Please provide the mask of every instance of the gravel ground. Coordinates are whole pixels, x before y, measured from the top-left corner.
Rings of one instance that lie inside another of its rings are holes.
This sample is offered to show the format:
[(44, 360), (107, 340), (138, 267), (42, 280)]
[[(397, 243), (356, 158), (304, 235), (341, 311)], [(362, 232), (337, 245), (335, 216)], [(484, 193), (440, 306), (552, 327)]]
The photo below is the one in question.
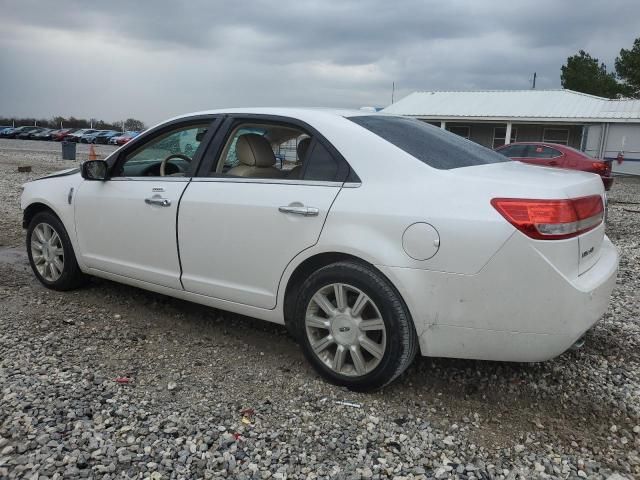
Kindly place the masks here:
[[(640, 478), (640, 253), (640, 181), (618, 180), (611, 194), (608, 233), (622, 254), (619, 278), (608, 313), (589, 334), (584, 348), (539, 365), (421, 358), (394, 384), (375, 394), (358, 394), (324, 383), (305, 362), (299, 349), (283, 328), (97, 279), (84, 289), (68, 293), (50, 292), (39, 285), (29, 270), (25, 255), (18, 200), (21, 183), (71, 164), (59, 160), (58, 144), (0, 140), (0, 478), (77, 478), (399, 478), (515, 479), (520, 478)], [(19, 165), (32, 165), (32, 173), (17, 173)]]

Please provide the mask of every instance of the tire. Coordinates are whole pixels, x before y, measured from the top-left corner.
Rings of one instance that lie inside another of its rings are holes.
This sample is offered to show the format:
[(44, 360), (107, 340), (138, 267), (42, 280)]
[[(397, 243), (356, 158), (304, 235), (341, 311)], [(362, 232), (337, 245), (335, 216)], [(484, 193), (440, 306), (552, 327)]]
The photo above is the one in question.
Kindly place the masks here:
[(328, 265), (314, 272), (301, 286), (294, 310), (294, 327), (305, 356), (319, 374), (329, 382), (361, 392), (379, 389), (390, 383), (405, 371), (412, 362), (418, 349), (418, 341), (413, 322), (406, 306), (399, 293), (383, 275), (371, 266), (353, 261), (345, 261)]
[[(36, 214), (31, 220), (27, 229), (26, 243), (29, 261), (36, 278), (46, 287), (54, 290), (65, 291), (74, 289), (80, 286), (86, 281), (86, 277), (80, 270), (67, 232), (59, 218), (51, 212), (44, 211)], [(46, 239), (49, 232), (51, 237)], [(62, 252), (60, 264), (60, 251)]]

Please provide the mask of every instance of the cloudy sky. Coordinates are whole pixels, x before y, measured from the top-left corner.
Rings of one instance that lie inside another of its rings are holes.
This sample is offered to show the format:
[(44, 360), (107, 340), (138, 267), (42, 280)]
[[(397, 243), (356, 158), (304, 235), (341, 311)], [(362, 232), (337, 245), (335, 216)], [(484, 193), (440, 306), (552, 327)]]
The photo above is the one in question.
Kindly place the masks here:
[(533, 71), (538, 72), (537, 88), (559, 88), (560, 68), (568, 56), (583, 48), (611, 67), (621, 47), (629, 48), (640, 32), (640, 2), (636, 0), (579, 1), (539, 0), (532, 1), (424, 0), (282, 0), (272, 1), (156, 0), (152, 1), (0, 0), (0, 116), (37, 116), (70, 115), (116, 120), (131, 116), (153, 123), (175, 114), (204, 109), (235, 106), (341, 106), (387, 105), (390, 101), (392, 81), (396, 83), (396, 99), (416, 90), (529, 88)]

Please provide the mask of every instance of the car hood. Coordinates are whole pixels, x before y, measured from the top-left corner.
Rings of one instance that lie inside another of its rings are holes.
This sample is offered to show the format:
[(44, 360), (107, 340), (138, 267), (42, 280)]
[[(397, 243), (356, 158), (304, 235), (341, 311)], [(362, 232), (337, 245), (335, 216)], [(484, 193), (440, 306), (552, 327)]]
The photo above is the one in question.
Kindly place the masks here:
[(79, 173), (80, 169), (79, 167), (74, 167), (76, 168), (72, 168), (63, 170), (46, 175), (42, 177), (40, 177), (34, 180), (40, 180), (50, 178), (72, 175)]

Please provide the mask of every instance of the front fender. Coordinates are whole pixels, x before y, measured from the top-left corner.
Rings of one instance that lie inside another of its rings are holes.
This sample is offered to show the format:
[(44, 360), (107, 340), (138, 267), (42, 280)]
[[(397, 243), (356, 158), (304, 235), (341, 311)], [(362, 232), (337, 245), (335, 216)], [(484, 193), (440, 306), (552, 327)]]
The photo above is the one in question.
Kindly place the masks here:
[(79, 173), (69, 175), (47, 177), (24, 184), (21, 199), (21, 208), (23, 211), (23, 227), (28, 227), (24, 223), (25, 216), (29, 208), (33, 208), (36, 205), (41, 205), (49, 209), (55, 213), (64, 225), (77, 257), (79, 258), (77, 239), (74, 216), (74, 198), (79, 186), (83, 181)]

